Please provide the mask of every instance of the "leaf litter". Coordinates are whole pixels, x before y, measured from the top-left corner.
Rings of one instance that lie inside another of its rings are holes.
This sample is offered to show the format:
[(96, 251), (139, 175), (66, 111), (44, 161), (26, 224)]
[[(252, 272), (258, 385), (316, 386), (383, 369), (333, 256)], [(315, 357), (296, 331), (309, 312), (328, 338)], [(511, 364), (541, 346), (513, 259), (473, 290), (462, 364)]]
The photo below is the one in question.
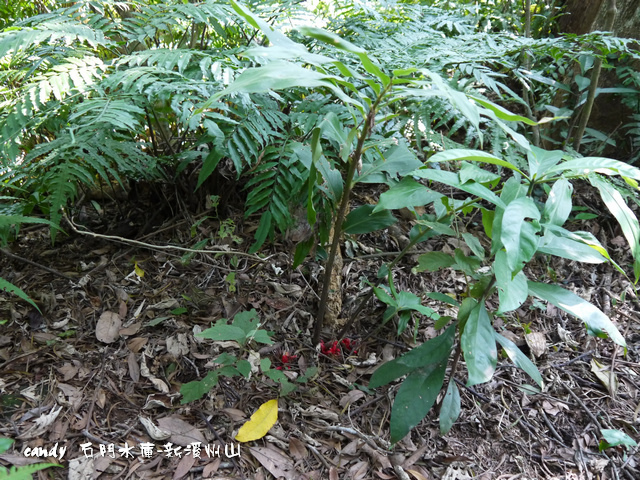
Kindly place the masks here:
[[(495, 319), (494, 328), (522, 348), (543, 374), (545, 387), (542, 391), (501, 355), (493, 380), (467, 389), (465, 373), (457, 376), (462, 413), (447, 435), (441, 436), (435, 410), (390, 451), (388, 418), (397, 384), (369, 391), (370, 376), (384, 359), (394, 359), (437, 334), (426, 317), (414, 331), (397, 338), (392, 323), (378, 331), (384, 306), (371, 300), (344, 340), (326, 337), (320, 346), (310, 345), (319, 265), (307, 261), (304, 270), (291, 270), (286, 255), (274, 255), (270, 268), (248, 262), (232, 265), (229, 256), (195, 258), (187, 265), (166, 252), (124, 247), (99, 239), (70, 236), (50, 251), (44, 230), (33, 229), (17, 241), (17, 251), (78, 280), (73, 282), (3, 256), (0, 261), (1, 272), (42, 304), (40, 315), (27, 303), (6, 296), (0, 306), (1, 318), (6, 319), (0, 344), (0, 390), (3, 424), (1, 435), (17, 439), (14, 449), (0, 456), (0, 465), (26, 465), (37, 460), (23, 455), (25, 447), (66, 445), (63, 469), (51, 469), (48, 478), (245, 479), (352, 479), (583, 478), (640, 478), (636, 447), (619, 446), (599, 451), (600, 427), (613, 427), (638, 440), (640, 385), (640, 322), (633, 303), (608, 307), (629, 342), (627, 354), (610, 342), (602, 342), (586, 336), (581, 325), (551, 305), (545, 310), (529, 302), (516, 311), (514, 319)], [(240, 376), (225, 377), (200, 400), (180, 405), (180, 385), (204, 378), (221, 353), (243, 353), (237, 342), (217, 342), (195, 336), (221, 319), (255, 308), (265, 329), (274, 332), (274, 344), (250, 351), (252, 374), (248, 380)], [(318, 367), (317, 374), (278, 401), (277, 422), (263, 437), (239, 445), (235, 438), (246, 419), (262, 405), (278, 397), (281, 384), (259, 373), (260, 360), (266, 358), (292, 382), (311, 367)], [(579, 265), (559, 260), (554, 269), (577, 295), (617, 298), (629, 289), (621, 283), (598, 284), (611, 271), (605, 264), (582, 271)], [(342, 297), (345, 302), (342, 315), (348, 317), (362, 293), (360, 277), (374, 278), (381, 264), (374, 254), (358, 260), (358, 243), (353, 243), (344, 259)], [(446, 270), (418, 275), (405, 274), (415, 265), (408, 259), (397, 275), (398, 288), (420, 294), (434, 291), (455, 298), (462, 280)], [(397, 241), (386, 232), (360, 236), (361, 252), (397, 251)], [(210, 447), (198, 456), (180, 454), (196, 443)], [(138, 446), (150, 442), (157, 449), (149, 459), (140, 454)], [(423, 304), (449, 315), (441, 304), (423, 296)], [(135, 446), (133, 457), (119, 456), (118, 447)], [(236, 272), (235, 292), (228, 291), (228, 272)], [(188, 230), (175, 229), (177, 238), (191, 243)], [(451, 247), (435, 239), (428, 247), (436, 251)], [(85, 458), (82, 445), (93, 447), (94, 458)], [(224, 456), (224, 448), (240, 448), (237, 456)], [(526, 335), (524, 323), (545, 334)], [(158, 234), (152, 241), (169, 243), (172, 239)], [(598, 427), (593, 419), (608, 422)], [(107, 449), (115, 445), (113, 458)]]

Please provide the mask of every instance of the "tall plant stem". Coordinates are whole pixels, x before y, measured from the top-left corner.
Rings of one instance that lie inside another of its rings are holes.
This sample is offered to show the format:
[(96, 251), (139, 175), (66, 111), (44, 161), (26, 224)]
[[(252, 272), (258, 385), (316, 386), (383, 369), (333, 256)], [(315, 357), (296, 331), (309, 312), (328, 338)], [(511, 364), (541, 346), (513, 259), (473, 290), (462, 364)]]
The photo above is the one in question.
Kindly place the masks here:
[(344, 189), (339, 209), (337, 215), (334, 220), (333, 236), (329, 256), (326, 263), (323, 281), (323, 287), (320, 299), (312, 340), (315, 345), (319, 342), (327, 306), (330, 285), (330, 281), (342, 231), (342, 227), (346, 214), (348, 208), (353, 181), (358, 164), (359, 166), (364, 149), (364, 144), (375, 122), (375, 115), (380, 102), (385, 95), (392, 84), (390, 83), (379, 95), (366, 116), (358, 141), (356, 148), (350, 157)]
[[(597, 57), (594, 63), (593, 69), (591, 77), (587, 99), (580, 115), (580, 122), (574, 140), (574, 149), (579, 152), (583, 136), (590, 117), (594, 102), (603, 61), (601, 57)], [(613, 27), (617, 11), (616, 0), (609, 0), (608, 8), (606, 16), (605, 26), (605, 30), (611, 31)]]

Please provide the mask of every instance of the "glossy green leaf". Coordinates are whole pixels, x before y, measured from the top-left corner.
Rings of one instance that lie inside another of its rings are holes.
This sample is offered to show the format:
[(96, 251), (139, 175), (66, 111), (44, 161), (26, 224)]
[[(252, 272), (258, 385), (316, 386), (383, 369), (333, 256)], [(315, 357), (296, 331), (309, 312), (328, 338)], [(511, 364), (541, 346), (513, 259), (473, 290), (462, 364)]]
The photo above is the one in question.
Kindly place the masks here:
[(550, 151), (538, 147), (532, 146), (530, 150), (527, 154), (529, 169), (529, 178), (538, 178), (545, 175), (548, 171), (557, 165), (563, 159), (564, 152), (558, 150)]
[(442, 194), (429, 189), (408, 176), (403, 178), (400, 182), (394, 185), (387, 191), (381, 194), (378, 203), (373, 212), (375, 213), (381, 210), (389, 210), (414, 207), (415, 206), (425, 206), (441, 198)]
[(368, 233), (386, 228), (398, 221), (389, 210), (385, 210), (374, 213), (375, 205), (364, 205), (354, 210), (348, 214), (343, 225), (344, 232), (348, 234), (359, 234)]
[(451, 429), (453, 425), (460, 415), (461, 407), (460, 394), (456, 383), (453, 378), (450, 378), (447, 390), (441, 404), (439, 420), (440, 426), (440, 433), (445, 436)]
[(523, 219), (527, 218), (540, 219), (540, 213), (532, 199), (528, 197), (519, 197), (512, 201), (505, 210), (502, 220), (500, 239), (507, 253), (507, 264), (512, 271), (518, 270), (521, 266), (521, 262), (528, 262), (533, 256), (537, 248), (538, 240), (535, 229)]
[(272, 90), (280, 90), (298, 87), (310, 88), (325, 87), (335, 88), (333, 84), (328, 80), (332, 77), (308, 68), (305, 68), (297, 64), (283, 61), (275, 61), (264, 66), (247, 69), (237, 77), (235, 81), (224, 90), (216, 94), (216, 99), (235, 92), (252, 93), (257, 93), (266, 92)]
[(470, 161), (481, 162), (501, 166), (518, 172), (524, 175), (524, 174), (516, 165), (483, 151), (478, 150), (460, 149), (443, 150), (435, 154), (428, 160), (428, 163), (444, 162), (449, 161)]
[(476, 102), (488, 109), (492, 111), (497, 117), (503, 120), (510, 121), (520, 121), (526, 124), (534, 126), (538, 124), (538, 123), (526, 117), (521, 116), (510, 112), (502, 107), (489, 101), (483, 99), (472, 95), (467, 96), (472, 99)]
[(484, 259), (485, 255), (485, 252), (478, 238), (473, 235), (469, 233), (465, 232), (466, 233), (462, 233), (462, 237), (467, 245), (474, 254), (481, 259)]
[(543, 217), (545, 221), (554, 225), (561, 226), (567, 221), (572, 209), (572, 200), (573, 186), (567, 179), (561, 178), (555, 182), (548, 196), (543, 212)]
[(372, 163), (363, 165), (362, 171), (355, 179), (355, 183), (385, 183), (388, 177), (404, 176), (423, 165), (418, 159), (413, 151), (411, 151), (405, 143), (401, 142), (399, 145), (395, 145), (386, 150), (381, 157)]
[(297, 29), (304, 35), (319, 40), (349, 53), (360, 54), (366, 53), (366, 51), (360, 47), (342, 38), (336, 34), (316, 27), (306, 26), (302, 26)]
[(496, 286), (498, 290), (499, 306), (497, 313), (503, 313), (515, 310), (521, 306), (526, 300), (528, 296), (528, 288), (526, 276), (521, 270), (513, 277), (513, 271), (508, 265), (505, 251), (501, 250), (497, 252), (493, 266), (495, 276)]
[(564, 162), (551, 168), (544, 172), (546, 178), (553, 174), (564, 173), (567, 175), (586, 175), (595, 172), (607, 175), (619, 175), (635, 179), (640, 181), (640, 169), (620, 161), (602, 157), (584, 157)]
[(608, 443), (607, 448), (610, 447), (622, 446), (631, 447), (635, 447), (639, 444), (624, 432), (620, 430), (614, 429), (600, 429), (603, 439)]
[(446, 362), (451, 352), (452, 347), (455, 334), (455, 326), (453, 325), (440, 335), (426, 342), (403, 355), (380, 366), (372, 375), (369, 385), (370, 388), (376, 388), (389, 383), (419, 368), (434, 369), (443, 362)]
[(408, 375), (398, 390), (392, 407), (390, 423), (390, 440), (393, 445), (406, 436), (412, 428), (416, 426), (427, 414), (435, 402), (442, 387), (447, 365), (446, 357), (436, 364), (418, 369)]
[(618, 330), (613, 324), (610, 319), (595, 306), (575, 294), (557, 286), (536, 282), (528, 281), (529, 293), (541, 299), (547, 301), (566, 312), (571, 314), (579, 318), (584, 321), (589, 334), (600, 337), (608, 335), (611, 340), (622, 346), (626, 346), (626, 342)]
[(461, 338), (461, 347), (467, 365), (468, 375), (467, 385), (470, 386), (486, 382), (492, 378), (497, 362), (497, 351), (493, 327), (488, 313), (485, 307), (482, 303), (478, 303), (471, 311), (465, 325)]
[(607, 208), (614, 216), (620, 225), (623, 233), (629, 244), (632, 255), (636, 260), (640, 258), (640, 228), (638, 220), (632, 210), (628, 207), (621, 194), (610, 184), (600, 177), (594, 175), (589, 177), (590, 182), (599, 190), (601, 197)]
[(594, 248), (582, 242), (567, 238), (563, 238), (548, 231), (540, 240), (538, 251), (544, 253), (585, 263), (597, 264), (602, 263), (608, 260)]
[(436, 271), (442, 268), (446, 268), (452, 266), (455, 262), (455, 261), (452, 255), (443, 253), (444, 252), (433, 251), (420, 255), (418, 259), (418, 266), (414, 268), (416, 272), (422, 272), (426, 270), (431, 271)]
[(473, 163), (465, 161), (463, 161), (460, 166), (459, 177), (462, 183), (466, 183), (469, 181), (477, 182), (489, 187), (498, 182), (501, 177), (498, 174), (490, 172), (479, 167)]
[(34, 307), (39, 310), (39, 308), (37, 305), (23, 290), (4, 279), (0, 277), (0, 292), (8, 292), (12, 293), (16, 295), (20, 298), (31, 304)]
[(528, 357), (511, 341), (496, 332), (495, 337), (496, 341), (501, 345), (513, 363), (520, 368), (526, 373), (542, 388), (544, 387), (542, 377), (538, 369)]
[(424, 167), (420, 169), (413, 171), (411, 175), (421, 178), (438, 182), (461, 190), (486, 200), (493, 204), (506, 208), (505, 203), (489, 189), (478, 183), (469, 182), (463, 183), (459, 180), (458, 174), (451, 172)]

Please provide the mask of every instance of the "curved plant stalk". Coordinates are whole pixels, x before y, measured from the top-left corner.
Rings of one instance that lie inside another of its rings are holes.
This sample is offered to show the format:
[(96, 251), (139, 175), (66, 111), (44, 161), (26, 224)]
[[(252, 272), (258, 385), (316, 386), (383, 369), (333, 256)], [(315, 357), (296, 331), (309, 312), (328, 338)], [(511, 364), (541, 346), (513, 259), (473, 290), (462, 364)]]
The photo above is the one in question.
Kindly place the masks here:
[[(580, 122), (575, 137), (573, 146), (577, 153), (579, 152), (583, 136), (590, 117), (594, 102), (603, 61), (600, 56), (595, 59), (586, 102), (580, 116)], [(617, 11), (616, 0), (609, 0), (608, 10), (606, 16), (605, 30), (610, 31), (612, 30)]]
[(342, 225), (346, 216), (351, 192), (356, 169), (360, 163), (364, 149), (364, 145), (375, 123), (375, 118), (377, 110), (381, 102), (386, 95), (393, 84), (389, 83), (380, 93), (366, 116), (358, 141), (356, 148), (349, 157), (348, 169), (343, 193), (339, 209), (334, 221), (332, 242), (330, 251), (325, 268), (322, 293), (320, 299), (312, 340), (314, 344), (319, 343), (322, 329), (326, 312), (330, 285), (330, 281), (342, 231)]

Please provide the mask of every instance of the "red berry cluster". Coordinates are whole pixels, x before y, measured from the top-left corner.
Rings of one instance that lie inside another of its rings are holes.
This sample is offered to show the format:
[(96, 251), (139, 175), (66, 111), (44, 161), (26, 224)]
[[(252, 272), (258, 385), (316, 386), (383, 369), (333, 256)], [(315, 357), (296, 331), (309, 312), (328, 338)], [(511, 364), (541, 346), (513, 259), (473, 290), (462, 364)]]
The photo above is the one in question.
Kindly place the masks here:
[(328, 356), (332, 356), (337, 357), (343, 353), (357, 355), (356, 342), (348, 338), (344, 338), (339, 343), (337, 340), (330, 343), (326, 344), (322, 340), (320, 346), (321, 353)]
[(282, 354), (281, 359), (282, 365), (275, 368), (278, 370), (282, 370), (284, 369), (289, 370), (291, 369), (291, 365), (297, 357), (296, 355), (290, 355), (286, 352)]

